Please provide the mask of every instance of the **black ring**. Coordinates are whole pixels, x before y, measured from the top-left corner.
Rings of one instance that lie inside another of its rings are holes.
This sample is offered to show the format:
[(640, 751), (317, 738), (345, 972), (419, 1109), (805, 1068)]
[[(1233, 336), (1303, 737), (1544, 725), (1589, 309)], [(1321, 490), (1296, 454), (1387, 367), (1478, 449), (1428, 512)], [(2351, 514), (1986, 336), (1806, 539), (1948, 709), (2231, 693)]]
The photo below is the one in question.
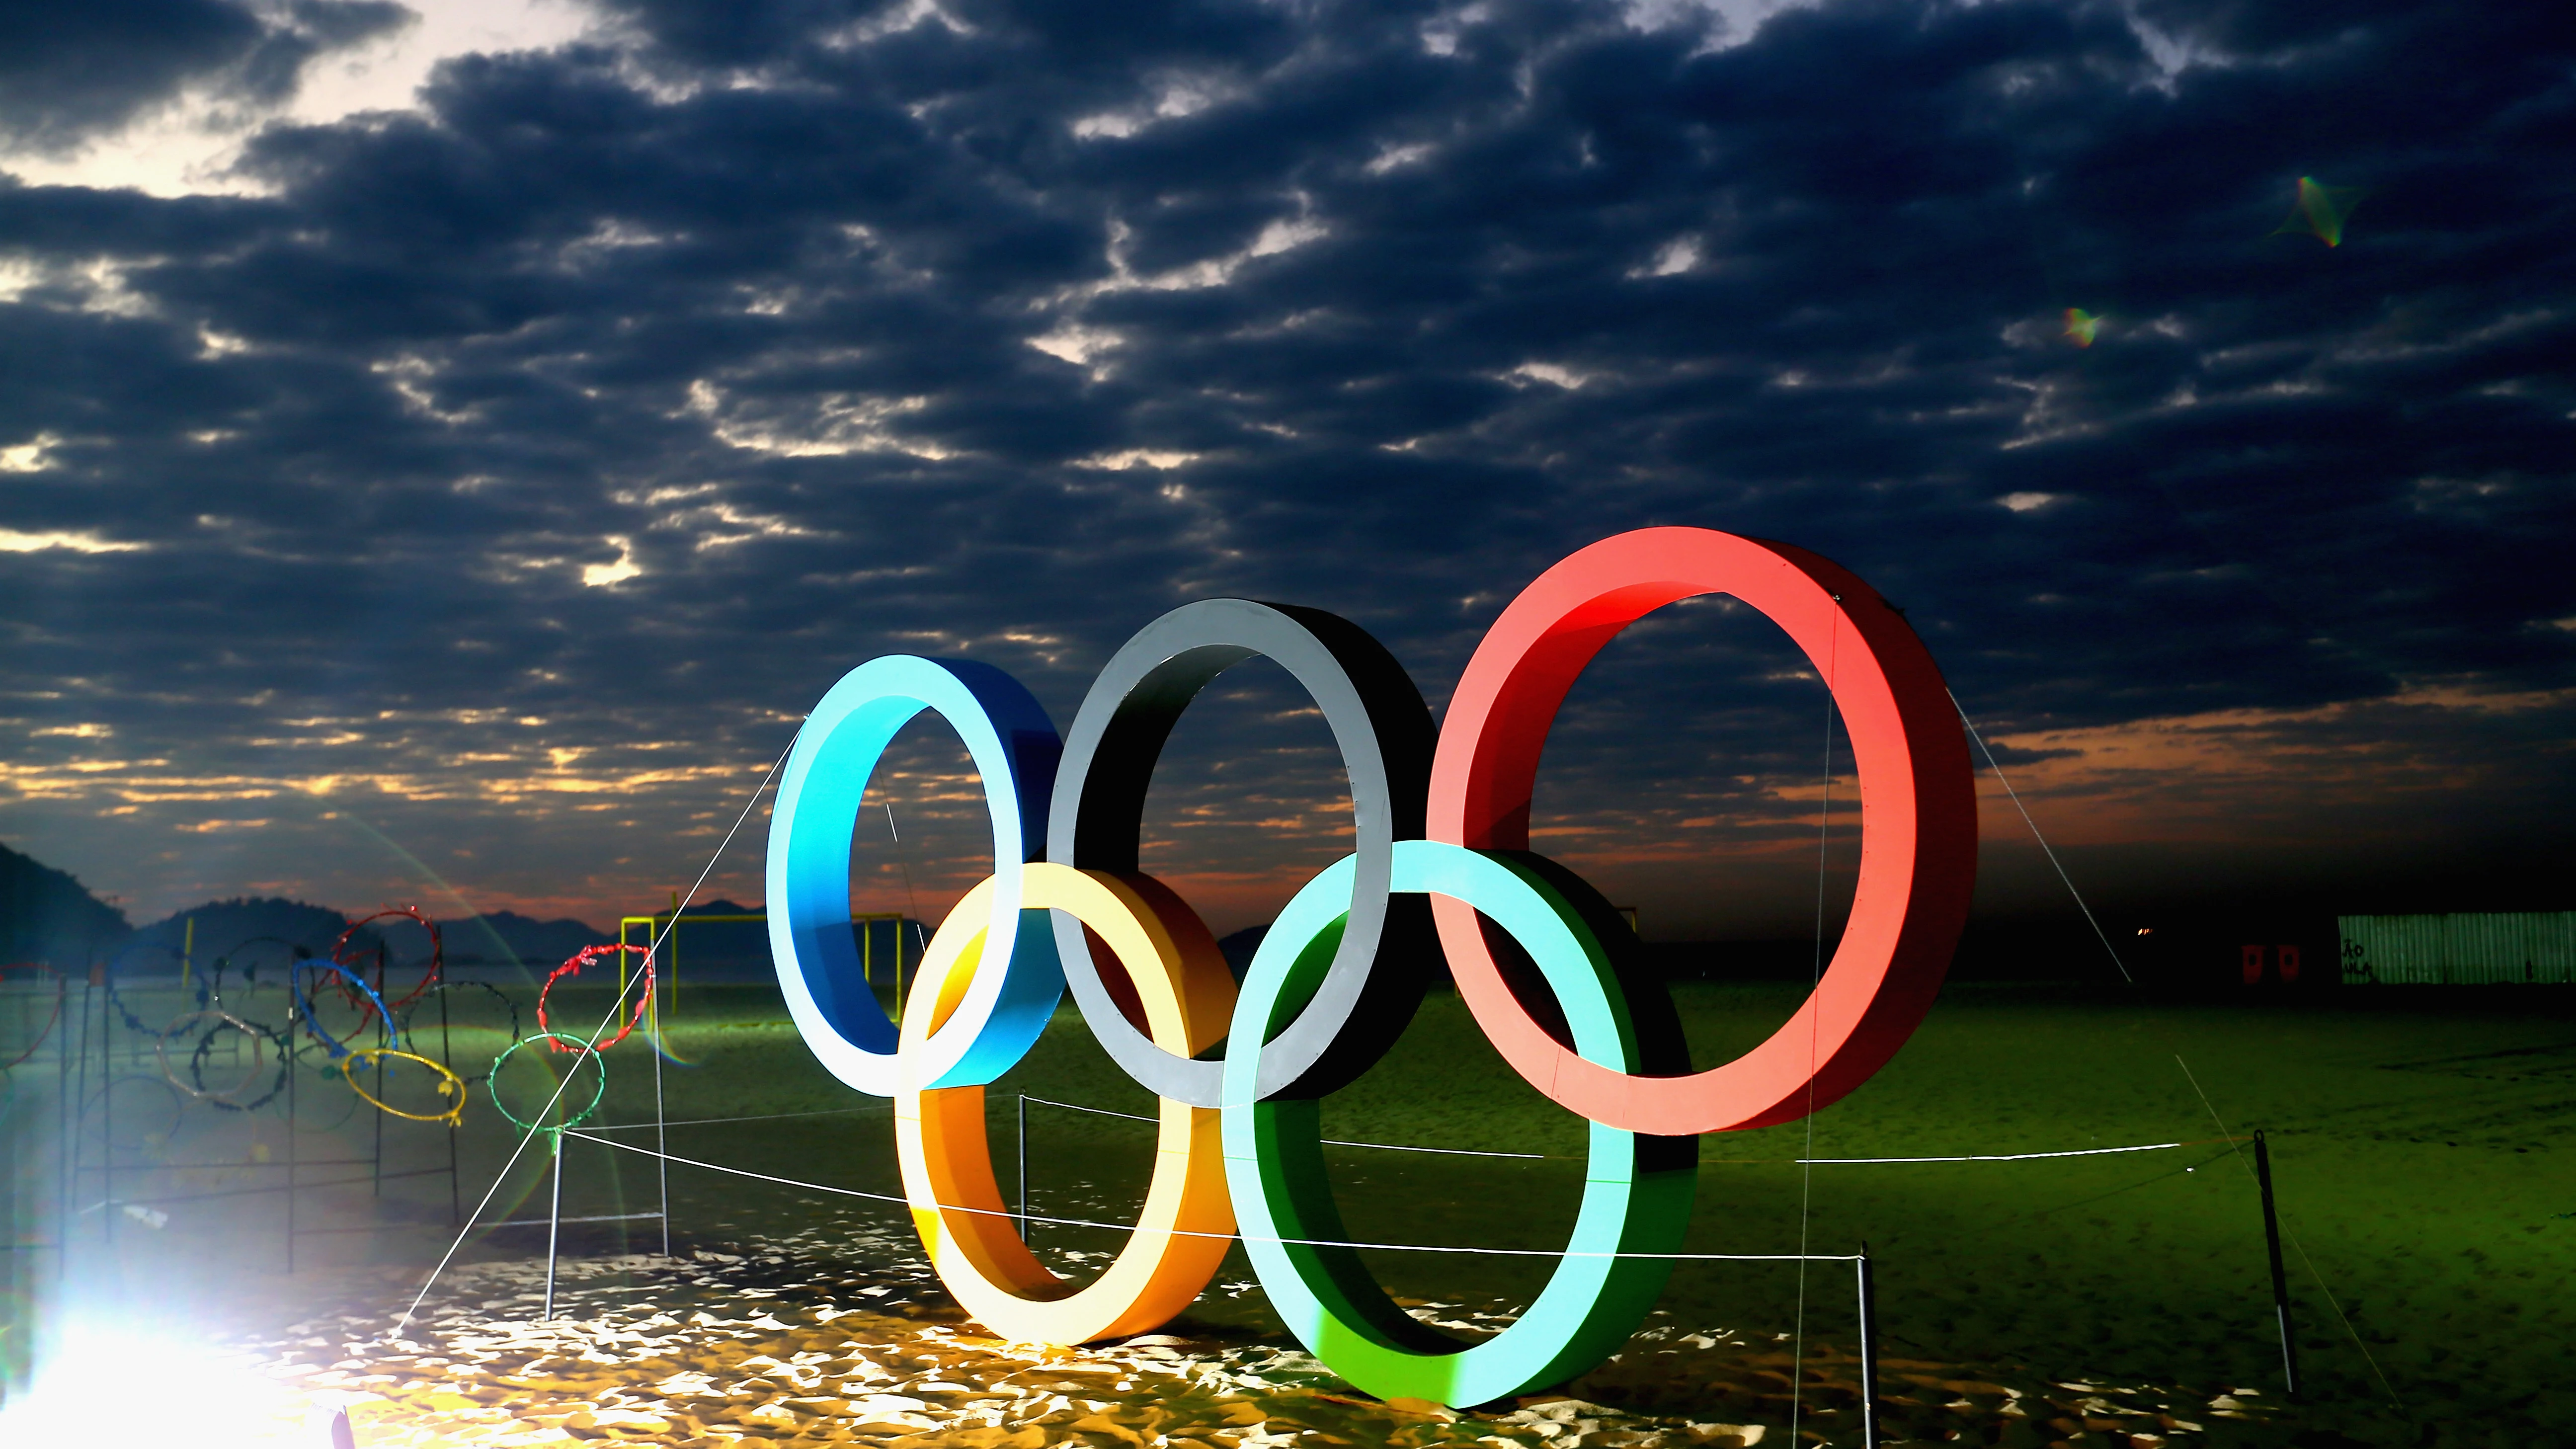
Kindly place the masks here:
[[(1434, 729), (1417, 687), (1385, 647), (1353, 623), (1318, 609), (1216, 598), (1176, 608), (1139, 631), (1101, 670), (1068, 732), (1048, 817), (1047, 860), (1079, 868), (1136, 873), (1144, 800), (1157, 759), (1182, 711), (1219, 672), (1257, 654), (1283, 667), (1318, 705), (1343, 755), (1354, 809), (1357, 867), (1346, 928), (1324, 980), (1300, 1016), (1264, 1048), (1259, 1097), (1317, 1097), (1349, 1082), (1382, 1056), (1415, 1013), (1437, 957), (1422, 897), (1390, 903), (1392, 843), (1423, 837)], [(1222, 1061), (1185, 1059), (1159, 1047), (1125, 1017), (1100, 977), (1079, 922), (1058, 911), (1053, 924), (1067, 982), (1088, 1024), (1112, 1059), (1150, 1092), (1201, 1108), (1221, 1105)]]

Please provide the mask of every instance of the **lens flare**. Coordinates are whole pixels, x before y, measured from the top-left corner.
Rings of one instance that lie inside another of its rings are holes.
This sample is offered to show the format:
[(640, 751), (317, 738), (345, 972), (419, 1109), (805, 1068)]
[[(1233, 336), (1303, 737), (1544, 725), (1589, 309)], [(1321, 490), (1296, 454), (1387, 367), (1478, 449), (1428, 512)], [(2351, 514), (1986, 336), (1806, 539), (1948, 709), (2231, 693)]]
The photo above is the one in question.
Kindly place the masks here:
[(2315, 236), (2330, 248), (2340, 246), (2346, 220), (2366, 193), (2364, 188), (2327, 186), (2308, 176), (2298, 178), (2296, 198), (2290, 215), (2273, 234), (2307, 234)]
[(31, 1446), (105, 1442), (190, 1445), (194, 1449), (250, 1449), (254, 1446), (316, 1446), (316, 1410), (326, 1419), (333, 1407), (258, 1375), (248, 1355), (224, 1355), (195, 1344), (89, 1324), (69, 1325), (39, 1366), (28, 1391), (0, 1407), (0, 1443)]

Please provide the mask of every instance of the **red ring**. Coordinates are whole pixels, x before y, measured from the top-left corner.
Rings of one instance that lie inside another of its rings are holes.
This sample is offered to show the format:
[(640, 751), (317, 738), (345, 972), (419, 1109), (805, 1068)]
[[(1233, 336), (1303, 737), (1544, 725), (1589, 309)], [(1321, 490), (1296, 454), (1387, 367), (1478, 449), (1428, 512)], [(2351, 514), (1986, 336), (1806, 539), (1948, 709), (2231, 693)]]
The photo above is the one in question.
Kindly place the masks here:
[(1894, 1056), (1930, 1008), (1965, 920), (1975, 872), (1977, 823), (1971, 766), (1960, 721), (1932, 657), (1899, 613), (1857, 577), (1821, 556), (1787, 545), (1698, 528), (1658, 527), (1614, 536), (1574, 553), (1537, 578), (1502, 612), (1473, 655), (1447, 708), (1431, 775), (1427, 837), (1476, 849), (1527, 849), (1532, 789), (1544, 739), (1575, 677), (1614, 635), (1653, 609), (1686, 597), (1723, 591), (1752, 606), (1788, 632), (1829, 685), (1850, 736), (1862, 793), (1863, 841), (1857, 893), (1840, 946), (1819, 985), (1789, 1022), (1741, 1058), (1679, 1078), (1631, 1076), (1587, 1061), (1549, 1036), (1511, 993), (1471, 907), (1435, 895), (1434, 916), (1462, 998), (1512, 1068), (1553, 1101), (1608, 1127), (1670, 1136), (1791, 1122), (1850, 1093)]
[(635, 952), (644, 956), (641, 986), (632, 1015), (614, 1036), (593, 1046), (586, 1044), (582, 1050), (604, 1050), (621, 1042), (642, 1022), (652, 1000), (655, 987), (655, 970), (652, 954), (647, 948), (630, 944), (599, 944), (582, 948), (553, 970), (542, 985), (535, 1012), (541, 1035), (548, 1037), (550, 1050), (557, 1053), (570, 1053), (576, 1050), (555, 1039), (546, 1015), (546, 998), (557, 979), (578, 973), (584, 966), (604, 956)]
[[(423, 977), (407, 995), (386, 1005), (389, 1012), (398, 1012), (420, 1000), (443, 975), (443, 939), (440, 927), (416, 906), (385, 907), (372, 914), (348, 923), (327, 954), (334, 963), (356, 970), (361, 963), (343, 959), (341, 953), (359, 930), (377, 920), (398, 917), (412, 919), (427, 931), (432, 948), (428, 967)], [(343, 982), (338, 988), (354, 1007), (364, 1005), (356, 994)], [(360, 1027), (365, 1025), (370, 1011), (361, 1016)]]

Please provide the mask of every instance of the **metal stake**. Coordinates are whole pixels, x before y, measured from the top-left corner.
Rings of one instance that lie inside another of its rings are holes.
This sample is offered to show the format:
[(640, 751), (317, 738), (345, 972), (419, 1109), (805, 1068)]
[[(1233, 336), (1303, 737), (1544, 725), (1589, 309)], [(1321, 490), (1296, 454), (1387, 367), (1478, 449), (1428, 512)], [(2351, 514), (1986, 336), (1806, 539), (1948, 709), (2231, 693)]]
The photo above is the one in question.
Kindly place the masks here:
[(112, 1244), (114, 1228), (113, 1190), (112, 1186), (113, 1166), (112, 1126), (113, 1118), (113, 1087), (115, 1082), (114, 1041), (108, 1014), (112, 997), (103, 990), (98, 996), (102, 1053), (102, 1132), (100, 1142), (100, 1168), (102, 1188), (101, 1244)]
[(665, 1259), (672, 1256), (671, 1250), (666, 1125), (663, 1090), (661, 1003), (657, 995), (651, 1002), (655, 1097), (656, 1105), (656, 1165), (659, 1178), (662, 1249)]
[(1879, 1403), (1877, 1323), (1872, 1266), (1867, 1244), (1864, 1240), (1856, 1263), (1860, 1346), (1862, 1449), (1876, 1449), (1880, 1442), (1878, 1417)]
[[(450, 1153), (451, 1211), (451, 1225), (462, 1225), (458, 1143), (458, 1118), (451, 1116), (447, 1124), (447, 1136)], [(449, 1033), (449, 1012), (444, 981), (437, 989), (441, 1011), (441, 1061), (452, 1072), (452, 1054)]]
[[(298, 1064), (295, 1060), (293, 1036), (300, 1014), (291, 1004), (287, 1011), (286, 1043), (281, 1048), (286, 1057), (288, 1107), (286, 1140), (287, 1152), (287, 1173), (285, 1228), (286, 1270), (290, 1276), (295, 1270), (297, 1219), (297, 1183), (300, 1130), (297, 1125), (298, 1109)], [(290, 973), (296, 968), (290, 963)]]
[[(57, 1019), (57, 1132), (55, 1136), (57, 1171), (57, 1213), (54, 1236), (57, 1247), (57, 1292), (67, 1280), (69, 1249), (73, 1224), (73, 1174), (76, 1122), (69, 1050), (70, 1027)], [(68, 981), (58, 978), (58, 1007), (67, 1005)], [(84, 1079), (86, 1066), (84, 1045), (83, 1061)]]
[(2256, 1171), (2260, 1193), (2279, 1335), (2282, 1351), (2287, 1396), (2294, 1399), (2300, 1396), (2298, 1368), (2290, 1304), (2265, 1133), (2259, 1129), (2253, 1133)]
[(549, 1222), (549, 1241), (542, 1321), (550, 1321), (554, 1315), (554, 1306), (559, 1238), (562, 1176), (561, 1156), (562, 1134), (560, 1130), (554, 1130), (552, 1146), (552, 1189)]

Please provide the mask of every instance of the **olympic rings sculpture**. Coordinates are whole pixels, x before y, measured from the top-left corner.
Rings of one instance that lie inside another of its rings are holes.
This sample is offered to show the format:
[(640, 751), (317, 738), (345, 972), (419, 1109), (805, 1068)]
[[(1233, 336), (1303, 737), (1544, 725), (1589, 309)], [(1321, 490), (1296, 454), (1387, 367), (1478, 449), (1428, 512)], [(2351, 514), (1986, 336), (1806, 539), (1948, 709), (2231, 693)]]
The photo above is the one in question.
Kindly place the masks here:
[[(1694, 1196), (1698, 1135), (1791, 1122), (1850, 1093), (1893, 1057), (1932, 1005), (1965, 917), (1975, 869), (1976, 813), (1966, 740), (1936, 665), (1901, 614), (1847, 569), (1788, 544), (1677, 526), (1625, 533), (1576, 551), (1508, 604), (1472, 656), (1437, 731), (1417, 689), (1386, 649), (1350, 622), (1317, 610), (1224, 598), (1185, 605), (1152, 622), (1111, 657), (1061, 738), (1027, 689), (983, 663), (888, 655), (852, 669), (811, 712), (780, 778), (766, 865), (772, 954), (792, 1017), (822, 1064), (854, 1089), (895, 1099), (898, 1157), (912, 1214), (940, 1278), (969, 1313), (1005, 1338), (1072, 1344), (1150, 1330), (1200, 1293), (1238, 1230), (1273, 1306), (1316, 1357), (1364, 1391), (1472, 1406), (1564, 1379), (1616, 1350), (1648, 1313), (1681, 1243)], [(1841, 709), (1860, 782), (1863, 839), (1857, 894), (1836, 956), (1793, 1018), (1739, 1059), (1694, 1071), (1668, 998), (1622, 971), (1634, 934), (1579, 875), (1529, 850), (1530, 801), (1545, 735), (1576, 676), (1610, 639), (1656, 607), (1711, 592), (1733, 595), (1781, 626), (1813, 664)], [(1425, 991), (1438, 950), (1474, 1019), (1521, 1078), (1591, 1123), (1589, 1164), (1572, 1240), (1539, 1298), (1501, 1335), (1467, 1346), (1416, 1321), (1379, 1290), (1346, 1240), (1317, 1140), (1317, 1101), (1377, 1062), (1403, 1031)], [(1311, 696), (1343, 752), (1354, 808), (1355, 851), (1301, 887), (1265, 936), (1239, 988), (1192, 908), (1137, 866), (1144, 791), (1179, 713), (1224, 668), (1258, 654), (1284, 667)], [(1067, 989), (1109, 1056), (1162, 1100), (1156, 1165), (1133, 1236), (1088, 1286), (1060, 1280), (1027, 1250), (1002, 1202), (985, 1139), (982, 1090), (1025, 1055)], [(961, 900), (930, 941), (898, 1026), (861, 974), (848, 914), (849, 843), (867, 785), (893, 733), (928, 709), (960, 735), (984, 783), (995, 871)]]

